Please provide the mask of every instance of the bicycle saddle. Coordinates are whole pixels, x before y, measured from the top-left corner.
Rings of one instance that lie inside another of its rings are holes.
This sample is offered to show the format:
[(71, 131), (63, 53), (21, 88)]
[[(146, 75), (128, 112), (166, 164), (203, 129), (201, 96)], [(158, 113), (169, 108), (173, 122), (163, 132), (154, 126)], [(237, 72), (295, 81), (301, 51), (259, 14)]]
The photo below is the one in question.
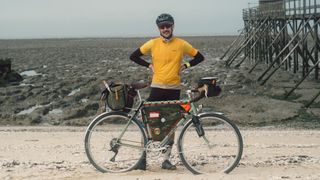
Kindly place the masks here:
[(142, 89), (150, 85), (148, 84), (150, 83), (143, 83), (137, 82), (139, 83), (131, 83), (130, 86), (135, 89), (137, 90)]

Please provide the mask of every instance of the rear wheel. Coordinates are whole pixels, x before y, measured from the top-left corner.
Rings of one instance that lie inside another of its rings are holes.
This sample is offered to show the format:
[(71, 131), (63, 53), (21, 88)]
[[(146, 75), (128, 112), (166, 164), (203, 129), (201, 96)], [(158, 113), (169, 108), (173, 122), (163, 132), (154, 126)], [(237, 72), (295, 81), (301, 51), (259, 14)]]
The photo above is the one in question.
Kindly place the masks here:
[(197, 174), (219, 172), (229, 173), (237, 166), (241, 158), (242, 153), (243, 149), (243, 142), (242, 137), (239, 130), (236, 125), (227, 118), (219, 114), (209, 113), (200, 115), (199, 119), (203, 126), (204, 132), (204, 136), (200, 137), (197, 133), (194, 125), (191, 120), (186, 124), (182, 130), (178, 140), (178, 149), (180, 158), (185, 166), (193, 173)]
[[(87, 129), (85, 136), (85, 150), (88, 158), (91, 164), (97, 169), (102, 172), (125, 172), (134, 169), (141, 160), (145, 153), (145, 146), (147, 138), (143, 129), (140, 123), (136, 119), (132, 119), (129, 123), (129, 118), (126, 113), (113, 112), (109, 112), (101, 115), (95, 118), (91, 123)], [(128, 127), (121, 138), (119, 138), (126, 124), (129, 124)]]

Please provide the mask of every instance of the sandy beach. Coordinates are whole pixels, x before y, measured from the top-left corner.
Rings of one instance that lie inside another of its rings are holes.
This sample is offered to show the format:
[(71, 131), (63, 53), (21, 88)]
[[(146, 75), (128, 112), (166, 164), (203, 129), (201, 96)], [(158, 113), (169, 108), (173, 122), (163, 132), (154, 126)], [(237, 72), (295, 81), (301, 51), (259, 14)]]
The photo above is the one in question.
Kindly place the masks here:
[(148, 166), (146, 171), (136, 170), (124, 173), (115, 174), (98, 172), (89, 162), (85, 154), (84, 147), (84, 135), (86, 127), (52, 127), (41, 126), (37, 127), (0, 127), (1, 142), (0, 161), (0, 178), (8, 180), (11, 179), (120, 179), (208, 179), (281, 179), (320, 179), (320, 132), (311, 130), (278, 129), (273, 127), (255, 128), (240, 128), (244, 141), (244, 152), (242, 158), (238, 167), (229, 174), (217, 173), (212, 174), (194, 175), (181, 165), (179, 165), (176, 171), (161, 170), (160, 166), (160, 162), (152, 161), (148, 161)]

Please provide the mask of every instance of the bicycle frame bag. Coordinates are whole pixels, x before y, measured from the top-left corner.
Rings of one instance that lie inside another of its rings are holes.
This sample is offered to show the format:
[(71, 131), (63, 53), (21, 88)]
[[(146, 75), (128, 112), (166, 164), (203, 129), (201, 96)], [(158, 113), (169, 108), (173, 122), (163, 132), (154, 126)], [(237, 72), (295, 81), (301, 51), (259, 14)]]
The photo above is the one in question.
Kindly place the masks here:
[(187, 112), (188, 110), (183, 107), (179, 104), (152, 104), (152, 102), (149, 103), (151, 104), (145, 104), (143, 108), (144, 115), (145, 119), (144, 120), (145, 124), (149, 127), (152, 138), (155, 141), (160, 141), (164, 139), (166, 135), (170, 132), (183, 117), (183, 114)]
[(220, 85), (219, 87), (216, 82), (217, 82), (217, 78), (215, 77), (204, 77), (206, 78), (201, 78), (198, 82), (198, 88), (200, 88), (206, 86), (207, 86), (207, 90), (206, 95), (208, 97), (212, 97), (220, 95), (221, 91)]

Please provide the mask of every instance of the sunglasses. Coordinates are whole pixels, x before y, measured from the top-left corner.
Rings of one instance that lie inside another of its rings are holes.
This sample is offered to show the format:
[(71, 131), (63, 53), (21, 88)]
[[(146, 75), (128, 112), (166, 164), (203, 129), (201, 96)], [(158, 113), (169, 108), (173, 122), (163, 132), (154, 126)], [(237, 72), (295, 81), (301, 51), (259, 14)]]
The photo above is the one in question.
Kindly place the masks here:
[(170, 24), (164, 24), (157, 27), (161, 28), (159, 29), (164, 29), (164, 28), (168, 29), (172, 27), (172, 25)]

